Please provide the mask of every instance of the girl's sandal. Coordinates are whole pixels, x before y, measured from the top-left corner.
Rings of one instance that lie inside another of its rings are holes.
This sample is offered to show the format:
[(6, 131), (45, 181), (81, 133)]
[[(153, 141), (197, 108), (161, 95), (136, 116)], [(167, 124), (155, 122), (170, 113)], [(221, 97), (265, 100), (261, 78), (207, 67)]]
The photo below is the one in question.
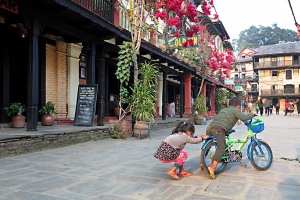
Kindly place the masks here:
[(194, 175), (188, 172), (184, 171), (185, 172), (181, 172), (180, 175), (186, 177), (188, 177)]
[(174, 172), (168, 172), (170, 171), (166, 172), (166, 174), (167, 174), (172, 177), (172, 178), (176, 180), (180, 180), (179, 176)]
[(208, 172), (210, 176), (211, 179), (215, 179), (216, 178), (213, 172), (212, 173), (210, 167), (208, 167)]

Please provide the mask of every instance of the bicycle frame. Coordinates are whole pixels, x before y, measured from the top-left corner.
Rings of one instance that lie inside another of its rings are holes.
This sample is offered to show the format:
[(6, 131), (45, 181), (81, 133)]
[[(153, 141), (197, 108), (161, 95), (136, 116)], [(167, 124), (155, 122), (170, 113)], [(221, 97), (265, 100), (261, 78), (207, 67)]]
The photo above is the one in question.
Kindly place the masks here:
[[(234, 144), (241, 144), (234, 150), (239, 151), (241, 151), (248, 141), (251, 139), (249, 146), (248, 144), (247, 153), (248, 159), (252, 159), (250, 152), (251, 146), (255, 143), (258, 145), (261, 155), (264, 156), (264, 153), (261, 147), (259, 140), (261, 140), (262, 139), (257, 139), (255, 134), (248, 128), (248, 132), (245, 138), (241, 139), (231, 138), (230, 136), (226, 136), (227, 140), (226, 147), (225, 151), (230, 151)], [(208, 142), (205, 142), (207, 143), (203, 145), (202, 149), (204, 149)], [(216, 138), (213, 138), (213, 142), (216, 143)], [(228, 157), (229, 156), (223, 156), (222, 159), (224, 159)], [(212, 158), (214, 155), (213, 153)]]

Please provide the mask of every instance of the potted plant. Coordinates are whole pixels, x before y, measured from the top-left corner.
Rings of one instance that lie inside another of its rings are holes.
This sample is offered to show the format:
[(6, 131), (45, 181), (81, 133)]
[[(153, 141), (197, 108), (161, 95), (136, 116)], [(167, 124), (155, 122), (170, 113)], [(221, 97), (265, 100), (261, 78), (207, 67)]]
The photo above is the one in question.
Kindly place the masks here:
[(134, 134), (142, 137), (148, 135), (149, 123), (152, 119), (153, 121), (156, 114), (155, 93), (155, 89), (157, 82), (157, 71), (158, 73), (157, 67), (153, 64), (145, 62), (140, 65), (139, 74), (139, 80), (137, 84), (133, 89), (132, 94), (130, 97), (130, 106), (131, 104), (130, 110), (132, 114), (136, 119), (136, 123), (134, 126)]
[(10, 116), (12, 120), (12, 127), (15, 128), (23, 128), (25, 125), (25, 116), (21, 115), (25, 112), (25, 105), (22, 104), (22, 103), (14, 102), (16, 103), (12, 103), (7, 107), (5, 109), (9, 117)]
[(204, 119), (205, 119), (204, 115), (205, 115), (207, 110), (206, 103), (206, 98), (204, 96), (200, 95), (195, 99), (194, 104), (194, 108), (196, 112), (195, 119), (195, 123), (196, 125), (200, 125), (203, 124)]
[(53, 102), (49, 101), (39, 110), (39, 112), (42, 116), (41, 121), (42, 125), (47, 126), (52, 126), (54, 122), (54, 118), (52, 114), (56, 113), (55, 112), (55, 104)]

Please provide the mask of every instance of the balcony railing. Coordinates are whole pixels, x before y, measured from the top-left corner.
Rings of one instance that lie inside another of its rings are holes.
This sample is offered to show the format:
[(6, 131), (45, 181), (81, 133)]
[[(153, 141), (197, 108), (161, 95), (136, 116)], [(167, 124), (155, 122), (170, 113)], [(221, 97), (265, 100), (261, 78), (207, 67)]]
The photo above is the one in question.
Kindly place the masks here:
[(261, 67), (277, 67), (294, 66), (299, 66), (300, 64), (299, 60), (293, 60), (295, 61), (289, 60), (285, 61), (271, 61), (259, 62), (255, 62), (255, 65), (253, 66), (258, 67), (258, 66)]
[(294, 89), (287, 89), (283, 90), (277, 89), (279, 90), (261, 90), (261, 96), (277, 96), (292, 95), (300, 95), (300, 91), (298, 89), (298, 91)]
[(112, 23), (113, 23), (114, 15), (114, 5), (113, 0), (71, 0), (74, 2), (80, 5), (93, 13), (106, 20)]
[(251, 82), (258, 82), (258, 77), (256, 76), (246, 76), (246, 81)]

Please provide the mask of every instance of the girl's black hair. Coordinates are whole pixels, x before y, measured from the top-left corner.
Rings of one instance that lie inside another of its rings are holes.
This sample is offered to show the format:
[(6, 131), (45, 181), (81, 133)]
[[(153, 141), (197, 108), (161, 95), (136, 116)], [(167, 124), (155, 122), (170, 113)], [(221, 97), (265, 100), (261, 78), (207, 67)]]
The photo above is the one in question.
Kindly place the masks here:
[(189, 122), (184, 122), (180, 127), (178, 131), (179, 132), (183, 132), (190, 131), (191, 133), (195, 133), (195, 129), (194, 125)]
[(172, 132), (171, 135), (179, 132), (180, 127), (186, 122), (179, 122), (175, 128)]

